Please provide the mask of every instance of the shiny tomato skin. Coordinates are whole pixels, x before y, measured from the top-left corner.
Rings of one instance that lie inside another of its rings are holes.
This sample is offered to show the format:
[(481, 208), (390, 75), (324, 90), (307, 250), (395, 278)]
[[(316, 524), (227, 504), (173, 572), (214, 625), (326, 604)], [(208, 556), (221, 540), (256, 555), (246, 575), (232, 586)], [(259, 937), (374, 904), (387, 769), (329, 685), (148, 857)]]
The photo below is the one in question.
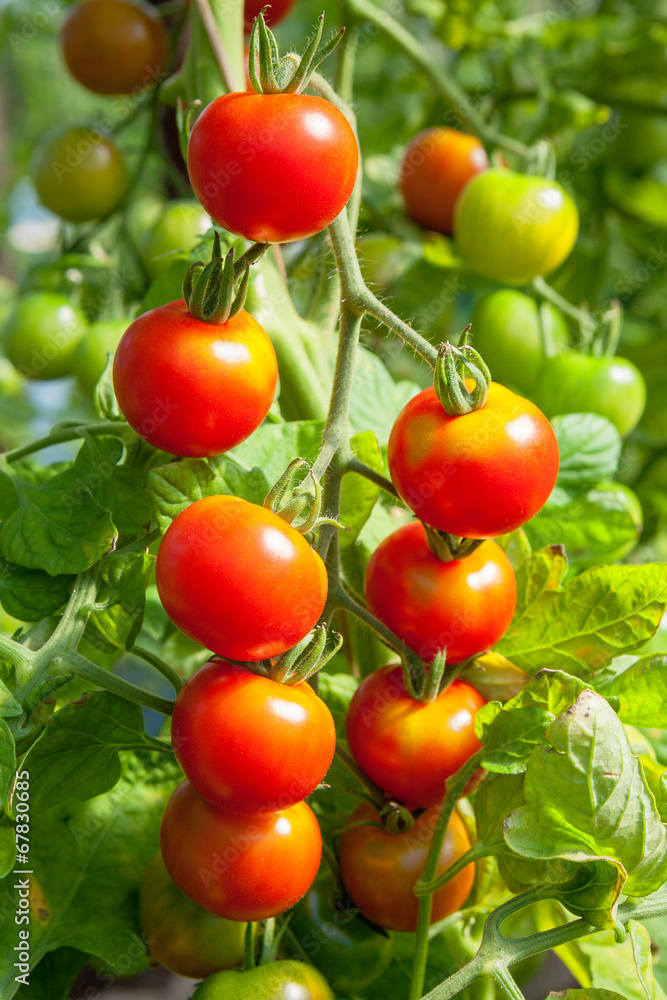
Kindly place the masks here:
[(480, 140), (451, 128), (440, 127), (425, 130), (416, 135), (407, 146), (401, 163), (399, 185), (408, 214), (424, 228), (452, 235), (454, 207), (464, 187), (477, 174), (489, 167), (489, 160)]
[(160, 964), (178, 975), (198, 979), (208, 976), (217, 971), (231, 969), (243, 964), (246, 925), (241, 922), (223, 920), (189, 899), (172, 881), (158, 851), (148, 864), (141, 882), (139, 906), (142, 933), (150, 954), (151, 965)]
[(432, 388), (424, 390), (406, 404), (394, 423), (388, 445), (388, 462), (392, 480), (404, 502), (421, 520), (434, 527), (461, 537), (484, 538), (497, 536), (519, 528), (540, 510), (552, 492), (558, 474), (559, 456), (557, 440), (548, 420), (536, 406), (497, 383), (492, 382), (485, 405), (463, 416), (451, 416), (446, 413)]
[(256, 429), (268, 413), (275, 393), (278, 371), (275, 353), (269, 337), (253, 317), (243, 310), (224, 324), (214, 324), (195, 319), (181, 299), (153, 309), (141, 315), (128, 327), (116, 350), (113, 373), (115, 391), (121, 411), (137, 434), (156, 447), (179, 456), (202, 457), (219, 454), (236, 446)]
[(333, 719), (328, 708), (307, 683), (286, 685), (255, 674), (243, 667), (213, 659), (193, 675), (178, 694), (172, 716), (171, 735), (175, 754), (187, 778), (201, 795), (218, 808), (236, 812), (251, 813), (287, 808), (310, 794), (323, 779), (333, 758), (336, 736)]
[(428, 808), (443, 799), (445, 780), (458, 770), (481, 746), (474, 730), (476, 712), (486, 703), (481, 694), (464, 681), (454, 680), (431, 704), (412, 699), (404, 687), (401, 665), (389, 665), (374, 671), (362, 681), (349, 706), (346, 721), (347, 736), (350, 749), (363, 771), (391, 797), (415, 807)]
[[(283, 20), (289, 13), (295, 5), (296, 0), (273, 0), (265, 14), (265, 22), (269, 25), (273, 25)], [(244, 20), (246, 31), (250, 32), (255, 19), (266, 5), (265, 0), (245, 0), (244, 9)]]
[(516, 583), (512, 566), (501, 548), (493, 541), (485, 541), (471, 554), (463, 559), (443, 563), (429, 548), (422, 522), (414, 521), (397, 529), (382, 542), (371, 556), (365, 574), (364, 591), (369, 610), (427, 662), (432, 661), (439, 649), (447, 647), (447, 663), (456, 663), (492, 647), (504, 634), (512, 619), (516, 604)]
[(187, 157), (189, 175), (196, 196), (212, 219), (229, 231), (253, 241), (279, 243), (305, 238), (324, 229), (343, 209), (353, 189), (358, 169), (358, 148), (352, 128), (339, 110), (322, 98), (301, 94), (280, 94), (268, 95), (238, 92), (219, 97), (208, 105), (197, 119), (190, 134)]
[[(339, 854), (342, 877), (350, 897), (367, 919), (389, 930), (408, 932), (416, 930), (419, 902), (412, 889), (423, 870), (440, 806), (431, 808), (420, 815), (411, 830), (396, 834), (369, 825), (351, 826), (356, 823), (379, 822), (378, 814), (372, 805), (363, 802), (354, 812), (340, 839)], [(470, 892), (474, 881), (475, 865), (471, 864), (433, 895), (432, 924), (460, 909)], [(455, 811), (450, 818), (440, 857), (437, 873), (439, 875), (470, 848), (470, 840), (461, 819)]]
[(323, 610), (327, 594), (327, 576), (323, 562), (300, 533), (271, 511), (233, 496), (220, 495), (198, 500), (181, 512), (168, 528), (162, 540), (156, 562), (156, 583), (165, 611), (181, 631), (218, 655), (232, 660), (255, 661), (276, 656), (297, 644), (316, 624)]
[(528, 284), (534, 277), (551, 273), (566, 259), (573, 247), (577, 236), (579, 223), (576, 205), (568, 193), (557, 182), (541, 177), (517, 173), (506, 169), (492, 168), (475, 176), (464, 189), (455, 209), (454, 232), (460, 251), (475, 271), (484, 276), (511, 285)]
[(605, 417), (615, 425), (623, 437), (633, 430), (641, 418), (646, 404), (646, 385), (640, 370), (627, 359), (620, 357), (607, 357), (597, 358), (572, 350), (563, 352), (546, 360), (541, 370), (534, 392), (536, 400), (548, 416), (570, 413), (593, 412)]
[(318, 822), (309, 806), (302, 801), (282, 811), (247, 815), (218, 810), (199, 795), (185, 780), (173, 793), (166, 806), (160, 830), (160, 847), (167, 871), (174, 882), (189, 898), (211, 912), (227, 920), (254, 921), (276, 916), (293, 906), (306, 892), (314, 880), (321, 860), (322, 844)]
[(7, 358), (26, 379), (51, 380), (71, 374), (77, 346), (88, 330), (85, 315), (64, 296), (50, 292), (34, 291), (17, 299), (2, 327), (2, 345)]
[(284, 960), (268, 962), (244, 971), (229, 971), (215, 974), (196, 987), (192, 1000), (334, 1000), (333, 994), (326, 980), (313, 966), (301, 961)]
[(61, 47), (66, 64), (73, 77), (86, 88), (98, 94), (129, 94), (156, 83), (164, 73), (168, 55), (168, 39), (161, 19), (153, 9), (128, 0), (80, 0), (69, 8), (61, 34)]
[(58, 127), (46, 135), (36, 151), (31, 164), (31, 172), (38, 196), (43, 205), (67, 221), (77, 223), (88, 221), (107, 215), (119, 205), (127, 189), (128, 175), (123, 157), (112, 139), (96, 129), (73, 127)]

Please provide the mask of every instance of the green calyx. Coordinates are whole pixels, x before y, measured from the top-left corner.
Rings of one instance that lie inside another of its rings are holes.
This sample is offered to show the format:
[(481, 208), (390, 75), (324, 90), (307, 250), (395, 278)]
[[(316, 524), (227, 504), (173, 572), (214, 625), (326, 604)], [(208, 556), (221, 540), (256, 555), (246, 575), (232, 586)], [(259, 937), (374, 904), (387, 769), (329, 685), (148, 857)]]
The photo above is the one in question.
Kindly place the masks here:
[[(464, 341), (471, 327), (464, 330), (462, 347), (455, 347), (447, 342), (440, 345), (434, 379), (434, 389), (445, 411), (452, 416), (464, 415), (482, 407), (486, 401), (491, 380), (491, 374), (488, 367), (478, 352)], [(472, 380), (475, 384), (469, 389), (465, 380)]]
[(235, 316), (244, 306), (248, 289), (250, 265), (260, 258), (265, 251), (267, 244), (255, 244), (241, 257), (235, 261), (233, 247), (223, 259), (221, 253), (219, 233), (215, 232), (212, 258), (210, 262), (198, 261), (190, 267), (183, 281), (183, 297), (192, 316), (204, 322), (215, 324), (223, 324)]
[[(331, 524), (341, 527), (335, 519), (320, 516), (322, 503), (322, 488), (320, 482), (313, 474), (310, 464), (301, 457), (293, 460), (265, 498), (263, 506), (297, 529), (303, 535), (324, 524)], [(306, 469), (306, 478), (298, 482), (298, 475)]]
[(272, 659), (239, 663), (253, 673), (290, 686), (306, 681), (326, 665), (342, 646), (343, 640), (338, 632), (328, 632), (325, 624), (319, 624), (295, 646), (279, 656)]
[(256, 91), (261, 94), (300, 93), (305, 89), (312, 74), (320, 64), (335, 48), (341, 39), (344, 32), (344, 27), (334, 34), (328, 42), (321, 45), (325, 13), (320, 15), (315, 33), (301, 56), (295, 53), (290, 53), (283, 57), (280, 56), (277, 41), (265, 22), (264, 15), (267, 5), (255, 19), (251, 33), (249, 51), (249, 71), (251, 83)]
[(437, 558), (444, 562), (462, 559), (473, 553), (482, 543), (485, 539), (477, 539), (461, 538), (439, 530), (422, 522), (425, 530), (428, 546)]

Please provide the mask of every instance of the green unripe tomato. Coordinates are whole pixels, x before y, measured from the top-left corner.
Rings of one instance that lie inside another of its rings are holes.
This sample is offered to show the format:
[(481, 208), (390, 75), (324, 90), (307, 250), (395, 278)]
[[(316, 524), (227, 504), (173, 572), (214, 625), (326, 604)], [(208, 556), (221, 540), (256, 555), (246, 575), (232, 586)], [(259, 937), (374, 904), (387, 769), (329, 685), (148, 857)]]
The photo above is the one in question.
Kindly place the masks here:
[(552, 272), (566, 259), (575, 243), (579, 224), (577, 208), (571, 197), (558, 183), (539, 176), (521, 174), (507, 169), (493, 168), (478, 174), (465, 187), (456, 207), (454, 231), (460, 251), (473, 269), (483, 276), (511, 285), (526, 284), (536, 277)]
[[(613, 563), (622, 560), (635, 548), (643, 527), (643, 510), (638, 497), (630, 488), (623, 484), (615, 482), (598, 484), (586, 494), (586, 499), (591, 502), (599, 502), (608, 510), (625, 511), (633, 521), (636, 532), (636, 536), (610, 553), (605, 554), (604, 563)], [(587, 565), (596, 565), (601, 561), (597, 558)]]
[(172, 882), (159, 851), (150, 861), (143, 876), (140, 893), (140, 918), (142, 929), (153, 964), (161, 964), (178, 975), (199, 979), (220, 971), (230, 969), (243, 964), (246, 923), (225, 920), (207, 911), (191, 900)]
[(6, 358), (0, 356), (0, 395), (10, 398), (15, 398), (21, 395), (24, 389), (24, 380), (21, 375), (10, 361)]
[(609, 158), (628, 171), (644, 172), (649, 170), (658, 162), (667, 156), (667, 118), (661, 114), (637, 113), (621, 117), (618, 136), (609, 146)]
[(118, 321), (100, 321), (93, 323), (78, 344), (74, 356), (73, 370), (79, 384), (83, 391), (89, 395), (93, 395), (97, 384), (105, 368), (109, 354), (113, 357), (117, 346), (123, 334), (130, 323), (130, 319)]
[(533, 298), (513, 289), (501, 289), (487, 294), (477, 302), (472, 317), (471, 343), (480, 353), (490, 368), (494, 381), (513, 386), (524, 392), (530, 392), (533, 388), (545, 358), (540, 323), (547, 325), (551, 340), (558, 351), (568, 347), (569, 339), (567, 324), (561, 312), (549, 303), (545, 303), (539, 308)]
[(632, 431), (642, 416), (646, 401), (646, 386), (641, 372), (629, 361), (623, 358), (596, 358), (573, 351), (566, 351), (545, 361), (539, 376), (534, 393), (536, 403), (548, 417), (569, 413), (590, 412), (600, 414), (613, 422), (623, 437)]
[(172, 261), (179, 255), (184, 256), (198, 243), (199, 239), (213, 224), (198, 202), (186, 200), (177, 200), (169, 203), (164, 209), (150, 231), (145, 247), (144, 256), (146, 267), (152, 279), (167, 269)]
[(77, 223), (100, 218), (118, 206), (127, 189), (128, 175), (122, 155), (112, 140), (94, 128), (58, 128), (49, 132), (37, 149), (32, 163), (31, 172), (39, 198), (43, 205), (67, 221)]
[(34, 292), (20, 298), (4, 324), (2, 333), (5, 354), (21, 374), (30, 379), (49, 380), (71, 374), (76, 347), (86, 331), (87, 323), (84, 314), (63, 296), (46, 292)]
[(234, 971), (217, 973), (209, 977), (195, 989), (192, 1000), (334, 1000), (334, 996), (328, 984), (316, 969), (304, 963), (286, 960), (268, 963), (243, 972)]
[(393, 940), (368, 923), (348, 899), (337, 900), (332, 877), (326, 872), (322, 872), (306, 895), (291, 911), (290, 928), (304, 952), (337, 993), (354, 996), (381, 975), (389, 965), (393, 954)]

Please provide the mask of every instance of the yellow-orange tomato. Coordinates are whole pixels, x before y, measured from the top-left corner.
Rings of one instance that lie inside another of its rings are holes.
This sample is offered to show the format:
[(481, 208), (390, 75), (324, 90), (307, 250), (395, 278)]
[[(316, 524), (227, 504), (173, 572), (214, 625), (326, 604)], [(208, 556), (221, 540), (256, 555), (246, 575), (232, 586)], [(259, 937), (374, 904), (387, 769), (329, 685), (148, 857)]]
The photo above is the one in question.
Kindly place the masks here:
[(400, 188), (408, 213), (423, 227), (447, 234), (452, 234), (454, 208), (459, 195), (472, 177), (489, 167), (489, 161), (485, 150), (479, 139), (450, 128), (434, 128), (419, 132), (407, 146), (401, 165), (400, 178)]
[[(432, 807), (420, 815), (411, 829), (402, 833), (391, 833), (377, 826), (355, 824), (380, 822), (373, 805), (362, 803), (353, 814), (340, 839), (339, 853), (342, 877), (350, 897), (367, 919), (387, 929), (406, 932), (416, 931), (419, 901), (413, 890), (423, 870), (439, 812), (439, 806)], [(463, 905), (473, 885), (475, 866), (471, 863), (434, 895), (431, 922), (436, 922), (455, 912)], [(437, 875), (441, 874), (464, 854), (471, 846), (464, 824), (457, 813), (452, 813), (440, 854)]]

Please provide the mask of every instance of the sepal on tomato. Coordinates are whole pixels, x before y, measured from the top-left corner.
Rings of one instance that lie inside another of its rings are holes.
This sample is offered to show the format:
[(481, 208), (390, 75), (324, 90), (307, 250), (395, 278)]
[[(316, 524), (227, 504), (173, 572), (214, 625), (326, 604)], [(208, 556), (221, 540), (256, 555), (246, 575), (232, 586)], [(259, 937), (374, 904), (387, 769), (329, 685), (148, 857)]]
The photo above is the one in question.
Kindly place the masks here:
[[(323, 524), (332, 524), (338, 527), (342, 527), (336, 519), (321, 516), (322, 496), (322, 487), (317, 477), (313, 473), (310, 465), (304, 458), (295, 458), (271, 489), (264, 500), (263, 506), (277, 515), (304, 535)], [(306, 478), (299, 484), (295, 483), (297, 475), (304, 467), (307, 471)]]
[(321, 45), (325, 13), (320, 14), (315, 33), (301, 56), (291, 52), (281, 58), (276, 38), (267, 26), (263, 15), (268, 7), (264, 7), (254, 22), (250, 38), (249, 55), (249, 74), (251, 83), (258, 94), (300, 93), (305, 89), (312, 74), (322, 61), (330, 55), (340, 41), (344, 32), (344, 27), (335, 33), (327, 43)]
[(223, 324), (234, 317), (243, 309), (248, 291), (250, 265), (261, 258), (266, 249), (266, 244), (255, 244), (235, 262), (233, 246), (223, 259), (221, 255), (220, 238), (217, 230), (214, 235), (212, 258), (210, 262), (197, 261), (188, 269), (183, 282), (183, 297), (192, 316), (204, 322), (215, 324)]
[[(471, 326), (464, 331), (462, 347), (458, 348), (447, 342), (440, 345), (435, 371), (434, 388), (440, 402), (447, 413), (452, 416), (464, 415), (482, 407), (487, 399), (491, 377), (488, 367), (478, 352), (464, 341)], [(473, 386), (467, 385), (472, 381)]]

